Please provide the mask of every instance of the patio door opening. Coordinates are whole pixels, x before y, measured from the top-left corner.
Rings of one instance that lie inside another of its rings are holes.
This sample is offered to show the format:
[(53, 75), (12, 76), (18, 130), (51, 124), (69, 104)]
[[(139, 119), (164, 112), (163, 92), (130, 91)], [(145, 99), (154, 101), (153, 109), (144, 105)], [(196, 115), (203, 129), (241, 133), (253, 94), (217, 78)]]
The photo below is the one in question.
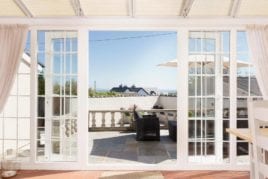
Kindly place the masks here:
[[(88, 163), (91, 164), (126, 164), (176, 164), (177, 160), (176, 126), (177, 120), (177, 65), (174, 63), (177, 55), (177, 32), (166, 31), (162, 32), (158, 31), (89, 31), (89, 85), (88, 89), (89, 97), (88, 101), (89, 107), (88, 132)], [(134, 108), (137, 113), (140, 117), (135, 117), (134, 112)]]

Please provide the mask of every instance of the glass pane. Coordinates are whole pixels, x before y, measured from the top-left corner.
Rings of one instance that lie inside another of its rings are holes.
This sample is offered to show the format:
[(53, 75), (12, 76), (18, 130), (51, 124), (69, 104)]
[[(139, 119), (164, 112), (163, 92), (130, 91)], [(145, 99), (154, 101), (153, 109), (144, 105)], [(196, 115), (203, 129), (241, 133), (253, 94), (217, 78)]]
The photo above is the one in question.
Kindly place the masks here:
[(221, 32), (222, 42), (222, 49), (224, 49), (220, 51), (223, 51), (225, 53), (230, 53), (230, 32)]
[(64, 39), (62, 38), (53, 38), (52, 41), (53, 47), (53, 51), (58, 52), (60, 52), (64, 50)]
[(53, 116), (60, 116), (62, 113), (61, 108), (62, 104), (62, 101), (60, 100), (64, 99), (59, 97), (54, 97), (53, 100)]
[(210, 61), (209, 59), (208, 62), (204, 62), (202, 63), (203, 65), (203, 74), (214, 74), (215, 72), (215, 66), (214, 59)]
[(215, 135), (215, 121), (213, 120), (206, 120), (206, 134), (205, 138), (209, 139), (213, 139), (214, 141)]
[(64, 72), (65, 70), (65, 74), (70, 74), (71, 72), (71, 60), (72, 62), (71, 55), (70, 54), (66, 54), (65, 63), (65, 68)]
[(62, 72), (63, 57), (61, 54), (54, 54), (53, 57), (53, 73), (56, 74), (61, 74)]
[(19, 140), (18, 143), (18, 157), (20, 160), (27, 161), (30, 159), (30, 140)]
[(215, 117), (215, 99), (213, 98), (206, 98), (204, 99), (203, 100), (203, 116), (206, 117)]
[(225, 141), (229, 140), (229, 134), (230, 133), (226, 132), (226, 128), (229, 128), (229, 120), (223, 120), (223, 140)]
[(17, 109), (18, 108), (17, 104), (18, 106), (17, 101), (17, 97), (15, 96), (9, 96), (8, 100), (7, 101), (5, 106), (4, 113), (5, 117), (17, 117)]
[(60, 121), (58, 120), (53, 120), (52, 123), (52, 137), (53, 139), (61, 137), (60, 136)]
[(231, 94), (229, 93), (230, 91), (230, 85), (229, 76), (223, 76), (223, 96), (227, 97)]
[(248, 128), (249, 127), (248, 124), (248, 120), (237, 120), (237, 125), (236, 123), (237, 127), (238, 128)]
[(26, 74), (28, 75), (23, 74), (19, 74), (18, 77), (18, 95), (30, 95), (30, 75)]
[(4, 131), (4, 138), (7, 139), (17, 139), (17, 118), (5, 118), (4, 125), (4, 129), (7, 129), (5, 130)]
[(195, 138), (195, 121), (193, 120), (189, 120), (189, 130), (188, 131), (189, 139), (194, 138)]
[(72, 54), (72, 60), (71, 64), (73, 64), (71, 66), (72, 70), (72, 74), (77, 74), (78, 69), (77, 64), (77, 54)]
[(62, 84), (61, 86), (62, 82), (62, 78), (59, 76), (54, 76), (53, 79), (53, 95), (60, 95), (62, 90)]
[(38, 97), (38, 117), (45, 117), (45, 98), (43, 97)]
[(238, 76), (237, 79), (237, 96), (248, 96), (249, 92), (248, 94), (249, 86), (249, 77), (247, 76)]
[(248, 117), (247, 102), (247, 98), (237, 98), (237, 118), (246, 118)]
[(257, 80), (255, 76), (251, 76), (250, 79), (250, 96), (261, 96), (262, 95), (258, 84)]
[(43, 75), (38, 75), (38, 95), (45, 95), (45, 79)]
[(30, 118), (19, 118), (18, 121), (18, 139), (30, 139)]
[(237, 32), (237, 50), (238, 54), (240, 52), (248, 52), (249, 50), (247, 40), (246, 32), (244, 31), (241, 31)]
[(30, 97), (18, 97), (18, 117), (25, 117), (29, 118), (30, 116)]
[(211, 77), (207, 76), (209, 77), (204, 77), (202, 78), (203, 90), (203, 96), (215, 95), (215, 77)]
[(191, 117), (195, 117), (195, 98), (189, 98), (189, 100), (188, 105), (189, 105), (188, 109), (189, 109), (188, 113), (188, 117), (193, 118)]
[(45, 119), (41, 118), (38, 118), (37, 125), (38, 128), (43, 127), (41, 128), (45, 127)]
[(77, 96), (77, 77), (72, 77), (71, 82), (71, 90), (72, 88), (71, 95), (73, 96)]
[(230, 115), (230, 99), (228, 98), (224, 98), (223, 101), (223, 117), (224, 119), (228, 119)]
[(4, 158), (16, 158), (17, 152), (17, 141), (15, 140), (4, 140)]
[(189, 76), (189, 80), (188, 85), (189, 85), (188, 89), (189, 91), (189, 96), (195, 96), (195, 89), (196, 91), (195, 84), (195, 77)]

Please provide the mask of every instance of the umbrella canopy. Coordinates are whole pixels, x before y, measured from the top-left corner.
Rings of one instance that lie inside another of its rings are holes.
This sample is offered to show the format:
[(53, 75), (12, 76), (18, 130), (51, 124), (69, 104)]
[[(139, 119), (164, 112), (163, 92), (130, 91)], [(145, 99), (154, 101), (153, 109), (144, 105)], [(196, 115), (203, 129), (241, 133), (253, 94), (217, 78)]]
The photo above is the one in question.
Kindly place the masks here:
[[(215, 61), (214, 58), (214, 56), (208, 56), (204, 57), (203, 55), (200, 55), (196, 56), (190, 56), (189, 63), (190, 67), (192, 67), (196, 64), (195, 63), (207, 62), (206, 66), (213, 66)], [(177, 59), (175, 59), (156, 65), (158, 66), (173, 67), (177, 67), (178, 61)], [(247, 67), (252, 65), (251, 63), (239, 60), (237, 60), (237, 68)], [(227, 57), (223, 57), (223, 65), (225, 68), (229, 68), (230, 64), (230, 62), (228, 58)], [(204, 60), (205, 59), (207, 60)]]

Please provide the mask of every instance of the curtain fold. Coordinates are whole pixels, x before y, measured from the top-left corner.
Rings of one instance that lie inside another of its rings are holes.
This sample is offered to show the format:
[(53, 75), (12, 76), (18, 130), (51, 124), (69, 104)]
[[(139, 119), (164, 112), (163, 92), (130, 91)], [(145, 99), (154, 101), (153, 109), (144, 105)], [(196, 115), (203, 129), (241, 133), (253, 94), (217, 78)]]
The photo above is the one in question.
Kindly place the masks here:
[(249, 48), (250, 52), (250, 56), (253, 63), (253, 65), (256, 69), (256, 77), (257, 79), (264, 99), (268, 100), (268, 26), (266, 25), (248, 25), (246, 28), (247, 35)]
[(16, 74), (21, 60), (26, 40), (28, 31), (28, 26), (26, 25), (0, 25), (0, 111), (1, 113), (3, 109), (8, 97), (12, 87), (14, 80)]

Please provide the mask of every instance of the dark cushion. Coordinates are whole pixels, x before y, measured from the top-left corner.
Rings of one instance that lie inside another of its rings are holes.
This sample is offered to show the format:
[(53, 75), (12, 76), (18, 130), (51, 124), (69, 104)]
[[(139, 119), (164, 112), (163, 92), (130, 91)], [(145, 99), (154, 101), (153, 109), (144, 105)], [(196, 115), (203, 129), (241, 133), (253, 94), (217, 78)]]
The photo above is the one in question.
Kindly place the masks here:
[(177, 121), (173, 120), (169, 120), (168, 122), (169, 136), (173, 141), (177, 141)]

